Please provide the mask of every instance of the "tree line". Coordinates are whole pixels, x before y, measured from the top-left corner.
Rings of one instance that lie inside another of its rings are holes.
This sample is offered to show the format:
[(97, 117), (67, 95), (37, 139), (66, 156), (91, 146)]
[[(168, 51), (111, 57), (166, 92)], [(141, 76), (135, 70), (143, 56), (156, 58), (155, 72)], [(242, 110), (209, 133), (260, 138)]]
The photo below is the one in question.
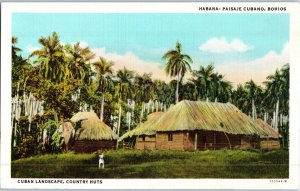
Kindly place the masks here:
[[(145, 120), (148, 113), (155, 111), (164, 111), (173, 104), (183, 99), (216, 102), (230, 102), (247, 114), (254, 118), (261, 118), (279, 129), (284, 138), (283, 142), (286, 146), (288, 141), (289, 89), (289, 63), (268, 76), (262, 87), (251, 80), (234, 88), (231, 82), (224, 79), (224, 75), (216, 71), (214, 65), (201, 66), (196, 70), (192, 69), (193, 60), (189, 55), (182, 52), (182, 45), (177, 41), (175, 48), (162, 55), (162, 59), (165, 63), (165, 73), (173, 78), (170, 82), (152, 79), (152, 74), (148, 73), (140, 74), (125, 67), (117, 71), (113, 69), (113, 62), (102, 57), (98, 57), (87, 47), (82, 47), (79, 43), (63, 45), (55, 32), (48, 37), (41, 37), (38, 41), (42, 48), (32, 52), (28, 58), (23, 58), (21, 49), (17, 47), (17, 38), (12, 37), (12, 97), (16, 100), (14, 104), (15, 110), (13, 124), (12, 145), (14, 150), (13, 154), (15, 158), (28, 156), (42, 152), (59, 152), (62, 143), (57, 130), (60, 123), (64, 120), (69, 119), (75, 112), (92, 110), (98, 113), (99, 118), (121, 135), (127, 131), (136, 127)], [(30, 117), (26, 110), (33, 111)], [(191, 77), (186, 77), (187, 72), (191, 73)]]

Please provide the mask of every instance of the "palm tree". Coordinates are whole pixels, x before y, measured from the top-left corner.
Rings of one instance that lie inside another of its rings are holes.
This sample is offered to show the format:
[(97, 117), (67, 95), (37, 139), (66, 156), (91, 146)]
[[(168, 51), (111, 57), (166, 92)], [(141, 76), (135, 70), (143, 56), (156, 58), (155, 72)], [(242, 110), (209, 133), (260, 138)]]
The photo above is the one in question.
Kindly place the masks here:
[[(128, 70), (125, 66), (123, 69), (118, 71), (116, 76), (118, 81), (116, 86), (115, 89), (116, 96), (118, 100), (119, 108), (118, 127), (117, 133), (119, 137), (119, 135), (121, 122), (122, 110), (122, 102), (126, 102), (128, 99), (132, 99), (133, 92), (132, 83), (133, 85), (134, 76), (134, 72), (130, 70)], [(117, 145), (118, 147), (118, 144)]]
[(225, 102), (229, 101), (232, 93), (232, 83), (230, 81), (222, 80), (220, 82), (220, 88), (219, 97), (221, 98), (219, 98), (221, 102)]
[(162, 58), (162, 59), (166, 60), (167, 59), (165, 70), (168, 75), (172, 77), (177, 77), (177, 83), (175, 97), (175, 102), (178, 103), (179, 97), (179, 81), (182, 81), (182, 79), (184, 76), (186, 72), (191, 70), (191, 68), (190, 64), (194, 63), (193, 62), (189, 55), (185, 54), (182, 54), (182, 46), (177, 40), (176, 45), (176, 46), (174, 50), (170, 50), (166, 52)]
[(221, 89), (221, 82), (223, 79), (223, 75), (220, 74), (216, 72), (217, 73), (213, 73), (211, 76), (212, 90), (213, 97), (217, 102)]
[[(28, 77), (28, 71), (32, 68), (28, 61), (25, 59), (20, 55), (18, 55), (18, 52), (22, 51), (21, 49), (16, 46), (17, 42), (18, 41), (16, 37), (12, 37), (12, 90), (17, 88), (17, 92), (21, 84), (23, 83), (23, 88), (25, 85), (26, 80)], [(16, 92), (13, 91), (12, 94), (14, 96)]]
[(267, 91), (266, 92), (268, 97), (270, 98), (271, 102), (272, 103), (276, 103), (278, 101), (281, 96), (282, 91), (281, 91), (283, 88), (282, 77), (280, 71), (277, 69), (273, 75), (271, 75), (267, 76), (267, 81), (263, 83), (267, 86), (266, 87)]
[(99, 57), (99, 60), (93, 63), (94, 68), (97, 75), (98, 87), (102, 95), (101, 108), (100, 116), (100, 120), (103, 121), (104, 110), (105, 94), (106, 89), (110, 86), (109, 79), (110, 81), (112, 74), (113, 76), (113, 72), (112, 68), (113, 64), (111, 61), (108, 61), (102, 57)]
[(280, 70), (277, 69), (274, 74), (268, 76), (266, 81), (264, 83), (266, 87), (265, 94), (264, 104), (266, 108), (269, 112), (273, 112), (272, 126), (279, 131), (279, 133), (283, 136), (282, 139), (282, 143), (284, 147), (288, 142), (288, 122), (287, 120), (287, 124), (279, 123), (280, 116), (284, 116), (288, 117), (289, 115), (289, 64), (285, 64)]
[(244, 87), (240, 84), (238, 84), (236, 89), (232, 91), (231, 98), (232, 103), (245, 113), (247, 113), (248, 109), (247, 107), (248, 105), (248, 101), (249, 100), (245, 99), (248, 95), (248, 94)]
[[(197, 91), (199, 91), (198, 95), (200, 100), (203, 95), (206, 99), (208, 99), (210, 92), (210, 91), (212, 87), (212, 81), (214, 73), (214, 66), (211, 64), (209, 64), (206, 68), (202, 66), (201, 65), (198, 71), (193, 71), (193, 75), (196, 79), (196, 85), (199, 90)], [(204, 91), (202, 89), (203, 87)]]
[(118, 71), (116, 76), (118, 80), (116, 87), (116, 95), (120, 101), (126, 101), (127, 99), (131, 99), (133, 94), (133, 90), (132, 86), (134, 78), (134, 71), (128, 70), (125, 66), (123, 69)]
[(183, 99), (192, 100), (197, 100), (197, 95), (195, 89), (196, 91), (196, 87), (192, 81), (190, 81), (186, 83), (181, 87), (183, 88), (182, 95)]
[(81, 48), (79, 42), (78, 42), (73, 45), (74, 46), (67, 44), (65, 47), (67, 55), (68, 61), (68, 65), (66, 70), (66, 74), (67, 78), (72, 77), (70, 78), (84, 80), (84, 82), (88, 82), (90, 77), (89, 75), (91, 71), (89, 66), (88, 63), (94, 56), (94, 53), (91, 52), (89, 47)]
[(282, 110), (285, 115), (288, 115), (289, 111), (289, 72), (290, 68), (288, 63), (281, 68), (281, 72), (282, 92), (282, 99), (283, 97), (282, 106)]
[(154, 88), (155, 84), (153, 82), (151, 78), (151, 74), (146, 74), (146, 73), (142, 75), (136, 75), (134, 80), (135, 98), (136, 96), (135, 100), (138, 102), (148, 102), (151, 98), (152, 100), (155, 98), (154, 95)]
[(42, 77), (48, 79), (53, 82), (61, 82), (65, 76), (66, 69), (64, 52), (63, 51), (63, 47), (60, 43), (59, 37), (58, 36), (56, 32), (53, 32), (52, 36), (47, 37), (49, 38), (42, 37), (39, 39), (39, 43), (43, 46), (40, 50), (33, 51), (30, 55), (29, 57), (32, 57), (37, 56), (37, 59), (33, 62), (39, 64), (41, 68)]
[(13, 61), (15, 57), (16, 59), (17, 55), (17, 51), (18, 52), (22, 50), (14, 45), (17, 44), (18, 40), (16, 37), (12, 37), (12, 56), (13, 60), (12, 58)]
[[(267, 101), (270, 105), (275, 106), (275, 128), (277, 128), (278, 122), (279, 109), (284, 107), (288, 108), (289, 90), (289, 65), (285, 65), (281, 70), (276, 69), (275, 74), (267, 76), (267, 81), (263, 83), (266, 85), (266, 98), (264, 98), (269, 100)], [(285, 110), (287, 110), (284, 112), (288, 113), (288, 109), (286, 109)]]
[(172, 90), (169, 84), (168, 85), (165, 81), (159, 80), (155, 80), (154, 83), (154, 89), (155, 95), (157, 100), (159, 100), (165, 104), (169, 104), (173, 103), (173, 99), (171, 94)]
[(259, 86), (251, 79), (251, 80), (245, 83), (245, 87), (248, 92), (248, 96), (247, 97), (250, 101), (251, 99), (252, 107), (252, 118), (255, 119), (257, 118), (257, 113), (256, 109), (255, 102), (259, 102), (258, 101), (261, 96), (262, 92), (262, 88)]

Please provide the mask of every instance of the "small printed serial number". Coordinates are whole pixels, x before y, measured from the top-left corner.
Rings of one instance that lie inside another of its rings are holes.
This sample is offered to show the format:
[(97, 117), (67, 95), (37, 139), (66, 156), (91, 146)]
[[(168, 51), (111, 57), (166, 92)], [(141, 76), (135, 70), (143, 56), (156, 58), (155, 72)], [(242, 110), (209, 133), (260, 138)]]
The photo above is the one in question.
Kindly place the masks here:
[(287, 180), (279, 180), (275, 179), (277, 180), (270, 180), (271, 183), (287, 183)]

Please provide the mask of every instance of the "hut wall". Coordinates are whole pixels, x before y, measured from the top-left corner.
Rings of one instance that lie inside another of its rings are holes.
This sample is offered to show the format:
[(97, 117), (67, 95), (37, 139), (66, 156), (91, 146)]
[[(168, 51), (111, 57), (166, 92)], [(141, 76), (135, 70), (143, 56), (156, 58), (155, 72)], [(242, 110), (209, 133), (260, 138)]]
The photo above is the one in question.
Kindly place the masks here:
[(253, 147), (251, 145), (250, 137), (248, 136), (243, 136), (241, 140), (241, 144), (240, 149), (244, 150), (253, 149)]
[[(164, 132), (157, 132), (156, 137), (156, 149), (159, 150), (184, 150), (184, 142), (183, 144), (184, 138), (184, 132), (168, 132), (170, 133)], [(172, 141), (169, 141), (169, 134), (173, 135), (172, 136)]]
[(242, 136), (241, 139), (241, 144), (240, 149), (244, 150), (259, 149), (260, 149), (260, 141), (259, 137), (255, 136)]
[(143, 136), (138, 136), (140, 137), (137, 137), (135, 145), (135, 149), (142, 150), (155, 150), (155, 136), (145, 136), (145, 140), (144, 141)]
[[(228, 134), (223, 132), (207, 131), (192, 131), (188, 132), (184, 132), (184, 150), (204, 150), (235, 149), (240, 149), (244, 150), (255, 149), (260, 149), (259, 141), (259, 137), (255, 136), (248, 136), (240, 135)], [(272, 143), (270, 142), (268, 143), (274, 146), (276, 149), (276, 141), (272, 141)], [(197, 132), (197, 147), (195, 147), (196, 134)]]
[(74, 151), (78, 153), (89, 153), (94, 152), (98, 150), (114, 150), (116, 149), (116, 145), (117, 141), (115, 140), (76, 140), (73, 147)]
[(186, 138), (186, 140), (191, 140), (185, 144), (186, 148), (186, 150), (195, 150), (195, 135), (197, 132), (197, 150), (205, 150), (226, 149), (230, 149), (239, 148), (241, 144), (241, 139), (239, 135), (225, 134), (224, 132), (206, 131), (198, 131), (194, 132), (191, 132), (185, 136), (189, 136), (189, 139)]
[(264, 150), (271, 150), (280, 149), (280, 143), (278, 139), (269, 139), (265, 138), (267, 139), (261, 139), (260, 144), (261, 149)]
[[(225, 132), (205, 131), (184, 131), (182, 132), (157, 132), (156, 139), (156, 149), (161, 150), (181, 150), (192, 151), (196, 149), (199, 150), (208, 150), (231, 149), (240, 149), (244, 150), (259, 149), (261, 148), (261, 144), (266, 144), (261, 142), (258, 136), (251, 136), (228, 134), (223, 133)], [(173, 141), (168, 141), (168, 134), (173, 134)], [(276, 148), (276, 140), (268, 143), (273, 145), (272, 147)], [(197, 138), (195, 137), (197, 133)], [(195, 148), (195, 144), (197, 145)]]
[(221, 132), (216, 132), (216, 149), (230, 149), (239, 148), (241, 144), (241, 139), (239, 135), (225, 134), (227, 133)]
[[(195, 133), (193, 132), (184, 132), (183, 135), (183, 140), (184, 150), (190, 151), (195, 150)], [(197, 139), (198, 140), (198, 136)], [(196, 141), (198, 142), (200, 141)]]
[[(241, 145), (242, 136), (241, 135), (227, 134), (226, 134), (228, 137), (231, 145), (231, 149), (240, 149)], [(225, 136), (225, 135), (223, 132), (224, 136)]]

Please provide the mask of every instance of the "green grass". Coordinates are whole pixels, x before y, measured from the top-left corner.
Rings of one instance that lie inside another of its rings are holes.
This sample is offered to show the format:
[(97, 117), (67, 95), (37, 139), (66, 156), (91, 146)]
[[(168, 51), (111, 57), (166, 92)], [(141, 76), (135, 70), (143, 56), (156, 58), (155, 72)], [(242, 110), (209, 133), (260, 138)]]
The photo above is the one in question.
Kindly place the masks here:
[(236, 150), (224, 151), (199, 151), (195, 152), (175, 151), (154, 151), (148, 152), (133, 150), (118, 150), (116, 151), (109, 151), (105, 152), (105, 169), (98, 169), (98, 159), (96, 153), (88, 154), (75, 154), (72, 152), (61, 154), (45, 155), (21, 159), (12, 162), (12, 177), (15, 178), (288, 178), (288, 151), (283, 150), (273, 151), (263, 153), (252, 151), (240, 151)]

